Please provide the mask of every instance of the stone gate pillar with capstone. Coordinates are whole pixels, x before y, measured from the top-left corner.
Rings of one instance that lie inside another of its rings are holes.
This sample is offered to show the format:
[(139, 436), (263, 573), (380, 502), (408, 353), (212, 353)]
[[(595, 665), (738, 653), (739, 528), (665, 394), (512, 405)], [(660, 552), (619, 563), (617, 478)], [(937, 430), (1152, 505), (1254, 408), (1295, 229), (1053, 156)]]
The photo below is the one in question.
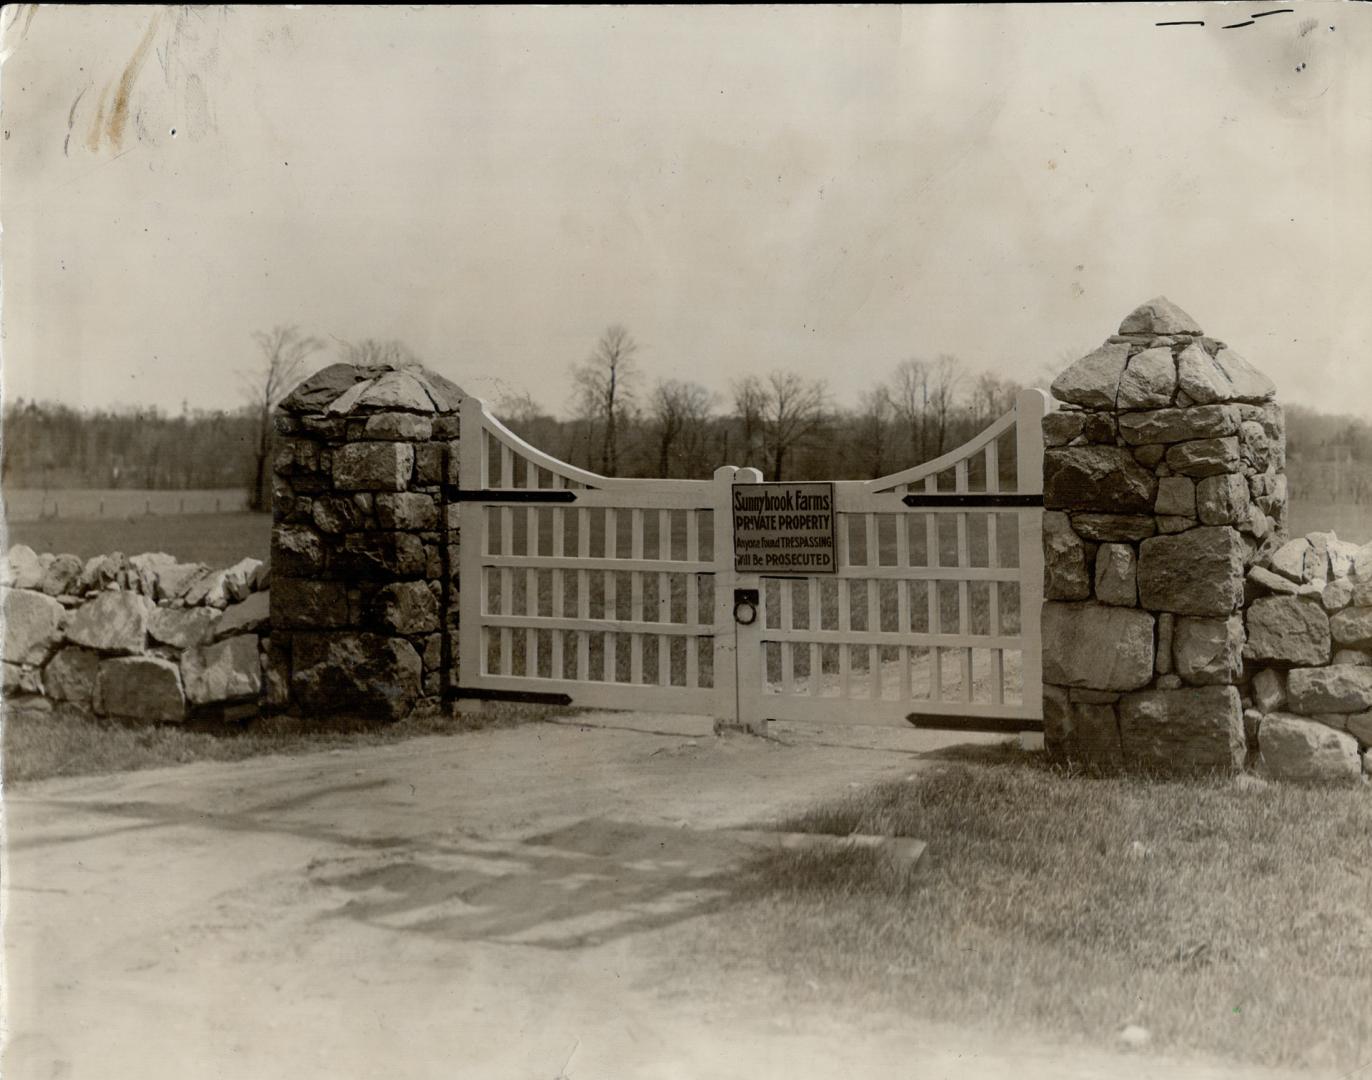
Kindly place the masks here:
[(1222, 341), (1206, 335), (1190, 316), (1163, 297), (1136, 308), (1101, 347), (1070, 366), (1051, 385), (1060, 408), (1045, 418), (1044, 507), (1045, 602), (1042, 615), (1045, 745), (1051, 757), (1095, 767), (1154, 772), (1234, 770), (1243, 766), (1248, 748), (1243, 717), (1250, 675), (1244, 660), (1246, 572), (1280, 545), (1286, 522), (1285, 434), (1273, 383)]
[(445, 698), (456, 659), (457, 522), (448, 496), (457, 485), (460, 388), (422, 367), (334, 365), (307, 379), (285, 399), (275, 415), (278, 447), (273, 464), (271, 635), (267, 688), (269, 708), (304, 716), (390, 721)]

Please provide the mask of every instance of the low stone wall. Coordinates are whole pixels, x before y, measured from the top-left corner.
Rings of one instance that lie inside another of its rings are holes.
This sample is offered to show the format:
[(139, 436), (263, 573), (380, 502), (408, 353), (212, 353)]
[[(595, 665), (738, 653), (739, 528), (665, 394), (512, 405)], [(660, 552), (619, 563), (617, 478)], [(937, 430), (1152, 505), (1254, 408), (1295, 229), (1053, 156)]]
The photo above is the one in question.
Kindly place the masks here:
[(1248, 754), (1243, 718), (1246, 572), (1278, 548), (1286, 520), (1285, 427), (1272, 382), (1223, 342), (1205, 335), (1191, 317), (1162, 297), (1136, 308), (1100, 348), (1070, 366), (1051, 385), (1061, 409), (1045, 418), (1044, 505), (1045, 599), (1042, 617), (1045, 745), (1052, 756), (1101, 766), (1165, 772), (1241, 768)]
[(183, 723), (189, 720), (244, 721), (259, 714), (268, 680), (269, 616), (268, 570), (261, 561), (247, 558), (227, 569), (213, 571), (203, 564), (184, 564), (163, 553), (97, 556), (85, 561), (71, 554), (40, 555), (19, 544), (0, 563), (0, 605), (4, 609), (3, 690), (7, 711), (47, 712), (57, 708), (138, 722)]
[(1251, 673), (1251, 693), (1243, 715), (1259, 768), (1272, 776), (1303, 779), (1356, 779), (1361, 771), (1372, 774), (1372, 544), (1361, 546), (1339, 540), (1334, 533), (1316, 533), (1288, 541), (1248, 572), (1247, 588), (1251, 601), (1245, 613), (1246, 640), (1242, 650), (1246, 670)]

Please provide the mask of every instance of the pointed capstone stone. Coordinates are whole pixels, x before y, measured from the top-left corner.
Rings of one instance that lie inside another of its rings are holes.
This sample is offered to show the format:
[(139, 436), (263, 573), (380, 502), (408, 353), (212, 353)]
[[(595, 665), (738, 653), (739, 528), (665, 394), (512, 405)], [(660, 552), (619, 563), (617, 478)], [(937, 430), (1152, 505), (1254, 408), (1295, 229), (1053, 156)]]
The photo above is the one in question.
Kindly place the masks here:
[(1129, 346), (1126, 342), (1105, 345), (1075, 362), (1054, 380), (1051, 387), (1053, 395), (1059, 400), (1091, 409), (1111, 409), (1115, 407), (1117, 391), (1129, 354)]
[(1169, 347), (1157, 347), (1139, 352), (1130, 359), (1118, 385), (1117, 408), (1121, 410), (1148, 409), (1169, 406), (1172, 402), (1177, 383), (1176, 365)]
[(1198, 345), (1193, 344), (1184, 349), (1177, 362), (1178, 387), (1201, 405), (1227, 402), (1263, 403), (1275, 398), (1275, 386), (1269, 378), (1231, 349), (1224, 349), (1213, 357)]
[(1119, 334), (1185, 334), (1200, 335), (1203, 331), (1190, 315), (1164, 297), (1159, 296), (1141, 305), (1128, 315), (1120, 325)]

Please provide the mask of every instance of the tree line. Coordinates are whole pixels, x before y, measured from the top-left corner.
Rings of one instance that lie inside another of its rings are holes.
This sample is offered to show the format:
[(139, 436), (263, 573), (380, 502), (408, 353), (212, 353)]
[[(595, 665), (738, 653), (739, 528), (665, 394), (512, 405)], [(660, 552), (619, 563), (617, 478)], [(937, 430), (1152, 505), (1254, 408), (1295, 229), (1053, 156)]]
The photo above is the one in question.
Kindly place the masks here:
[[(565, 416), (555, 416), (525, 392), (507, 394), (493, 404), (496, 414), (523, 438), (554, 456), (605, 475), (707, 478), (721, 463), (756, 466), (767, 479), (872, 479), (936, 457), (961, 444), (1012, 408), (1021, 386), (1013, 380), (969, 371), (953, 356), (909, 357), (894, 363), (847, 408), (836, 403), (826, 382), (782, 368), (742, 376), (721, 391), (681, 377), (649, 379), (640, 360), (640, 345), (625, 327), (615, 324), (602, 334), (585, 358), (568, 365), (574, 392)], [(176, 415), (153, 408), (81, 411), (62, 405), (20, 400), (5, 403), (0, 450), (0, 477), (6, 487), (187, 489), (244, 487), (258, 509), (270, 504), (270, 464), (275, 442), (270, 416), (283, 397), (318, 364), (326, 343), (289, 325), (252, 335), (258, 362), (242, 370), (243, 405), (230, 410), (182, 410)], [(1372, 423), (1288, 405), (1288, 480), (1304, 499), (1372, 503)], [(419, 362), (401, 341), (339, 342), (340, 358), (358, 364)]]
[(525, 393), (509, 395), (494, 403), (494, 411), (519, 435), (552, 455), (605, 475), (704, 478), (723, 463), (758, 467), (767, 479), (874, 478), (932, 458), (953, 448), (1014, 407), (1020, 384), (990, 374), (970, 375), (954, 357), (908, 358), (894, 365), (883, 380), (863, 391), (855, 408), (836, 404), (827, 383), (783, 368), (740, 377), (723, 393), (689, 380), (670, 378), (648, 380), (639, 362), (639, 345), (625, 327), (616, 325), (606, 330), (585, 360), (570, 365), (574, 392), (569, 418), (554, 417)]

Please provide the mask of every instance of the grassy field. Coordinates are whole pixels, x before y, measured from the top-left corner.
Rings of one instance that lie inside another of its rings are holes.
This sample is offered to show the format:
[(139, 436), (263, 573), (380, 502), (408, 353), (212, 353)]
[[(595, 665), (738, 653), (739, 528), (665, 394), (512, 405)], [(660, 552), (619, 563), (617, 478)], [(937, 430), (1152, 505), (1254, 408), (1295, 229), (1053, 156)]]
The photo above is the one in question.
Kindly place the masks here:
[(266, 560), (270, 550), (271, 515), (241, 512), (237, 513), (139, 516), (127, 519), (83, 520), (62, 518), (39, 521), (8, 521), (8, 544), (26, 544), (37, 552), (72, 553), (84, 558), (119, 551), (127, 555), (162, 551), (185, 561), (206, 563), (215, 568), (229, 566), (247, 556)]
[(373, 723), (338, 721), (325, 729), (313, 720), (308, 731), (289, 717), (268, 718), (238, 732), (196, 730), (193, 726), (132, 725), (63, 713), (44, 714), (8, 713), (3, 717), (3, 778), (5, 785), (62, 776), (93, 775), (206, 761), (233, 761), (270, 754), (302, 754), (335, 748), (387, 744), (421, 736), (446, 735), (488, 727), (511, 725), (571, 714), (572, 710), (520, 705), (488, 705), (484, 711), (450, 716), (442, 713), (418, 714), (382, 728)]
[(1349, 503), (1308, 502), (1293, 498), (1289, 506), (1288, 535), (1301, 536), (1313, 531), (1334, 531), (1342, 539), (1362, 544), (1372, 542), (1372, 505), (1361, 505)]
[(1230, 780), (1163, 782), (1069, 776), (1007, 746), (894, 783), (876, 787), (780, 824), (780, 829), (844, 835), (855, 832), (917, 837), (930, 845), (915, 871), (896, 871), (869, 851), (783, 852), (760, 859), (737, 888), (744, 904), (716, 945), (729, 963), (761, 965), (782, 972), (801, 996), (891, 1006), (922, 1017), (1108, 1045), (1127, 1024), (1147, 1028), (1155, 1051), (1208, 1053), (1257, 1064), (1358, 1070), (1372, 1057), (1372, 868), (1367, 858), (1372, 799), (1366, 788), (1321, 789), (1279, 784), (1243, 789)]
[(110, 519), (152, 515), (230, 513), (246, 510), (247, 496), (243, 489), (198, 489), (176, 490), (124, 489), (38, 489), (6, 488), (4, 492), (5, 514), (10, 521), (35, 521), (51, 518)]

